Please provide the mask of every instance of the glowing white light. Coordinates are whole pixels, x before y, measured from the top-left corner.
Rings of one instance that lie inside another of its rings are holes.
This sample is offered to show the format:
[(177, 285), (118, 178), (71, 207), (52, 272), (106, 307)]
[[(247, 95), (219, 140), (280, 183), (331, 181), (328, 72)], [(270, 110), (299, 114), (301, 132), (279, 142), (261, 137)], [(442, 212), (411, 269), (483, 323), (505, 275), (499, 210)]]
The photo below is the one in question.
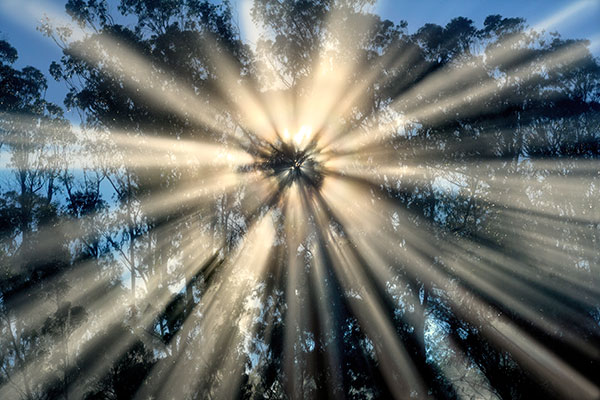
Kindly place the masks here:
[(312, 129), (311, 127), (307, 125), (302, 125), (297, 134), (294, 137), (294, 142), (298, 145), (302, 144), (305, 140), (309, 138), (312, 133)]

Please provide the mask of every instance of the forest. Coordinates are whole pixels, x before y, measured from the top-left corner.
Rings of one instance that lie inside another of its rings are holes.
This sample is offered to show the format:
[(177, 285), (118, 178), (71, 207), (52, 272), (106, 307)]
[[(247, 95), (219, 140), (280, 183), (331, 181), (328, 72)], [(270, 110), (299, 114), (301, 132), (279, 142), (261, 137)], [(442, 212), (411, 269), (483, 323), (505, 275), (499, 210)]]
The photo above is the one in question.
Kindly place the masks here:
[(17, 66), (20, 49), (0, 39), (0, 399), (459, 399), (600, 399), (600, 60), (592, 51), (590, 38), (570, 38), (533, 26), (521, 17), (490, 15), (480, 24), (460, 15), (442, 26), (430, 22), (409, 32), (407, 21), (391, 21), (377, 14), (374, 0), (252, 0), (250, 14), (257, 33), (255, 42), (243, 36), (229, 0), (65, 0), (60, 4), (68, 19), (44, 18), (36, 28), (61, 50), (61, 58), (47, 61), (49, 75), (66, 89), (63, 104), (48, 102), (46, 70)]

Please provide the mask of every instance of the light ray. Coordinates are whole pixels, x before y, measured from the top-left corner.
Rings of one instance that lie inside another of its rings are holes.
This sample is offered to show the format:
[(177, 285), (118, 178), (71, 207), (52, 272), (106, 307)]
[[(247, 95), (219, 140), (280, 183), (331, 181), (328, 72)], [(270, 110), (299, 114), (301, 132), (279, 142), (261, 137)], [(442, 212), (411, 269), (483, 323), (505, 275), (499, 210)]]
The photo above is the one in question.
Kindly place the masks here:
[[(67, 260), (68, 268), (45, 277), (40, 285), (17, 290), (0, 302), (5, 332), (17, 333), (16, 313), (28, 320), (23, 332), (39, 331), (42, 344), (38, 359), (11, 356), (12, 379), (1, 382), (0, 398), (12, 398), (28, 384), (43, 392), (58, 382), (56, 364), (77, 378), (64, 384), (67, 394), (84, 398), (91, 382), (99, 382), (138, 344), (154, 351), (154, 364), (135, 398), (240, 397), (243, 384), (258, 388), (264, 364), (279, 363), (281, 376), (272, 379), (280, 388), (270, 397), (342, 396), (351, 373), (343, 350), (353, 346), (363, 353), (363, 365), (393, 398), (436, 397), (444, 379), (458, 397), (462, 386), (451, 379), (447, 366), (428, 358), (427, 327), (453, 322), (442, 346), (464, 365), (477, 364), (458, 326), (469, 327), (468, 338), (489, 345), (557, 395), (589, 399), (600, 397), (600, 390), (587, 372), (564, 356), (568, 350), (586, 361), (600, 358), (595, 339), (581, 338), (581, 331), (598, 329), (589, 311), (598, 308), (600, 291), (589, 277), (598, 272), (595, 236), (600, 217), (593, 205), (598, 193), (598, 161), (594, 159), (547, 157), (543, 142), (535, 143), (535, 131), (568, 130), (580, 120), (543, 118), (534, 126), (519, 117), (518, 128), (492, 117), (504, 111), (488, 107), (488, 102), (500, 97), (508, 107), (520, 99), (514, 92), (547, 78), (552, 72), (573, 69), (590, 55), (586, 42), (575, 42), (543, 53), (535, 46), (538, 30), (563, 23), (592, 4), (581, 0), (527, 30), (482, 42), (486, 51), (457, 57), (431, 74), (429, 60), (419, 58), (420, 47), (407, 36), (383, 54), (366, 48), (380, 20), (340, 2), (332, 2), (314, 38), (301, 62), (311, 61), (297, 76), (287, 77), (275, 51), (256, 49), (274, 65), (246, 65), (208, 33), (193, 45), (211, 58), (205, 67), (206, 87), (193, 85), (118, 38), (83, 29), (63, 45), (73, 54), (123, 86), (124, 94), (183, 121), (182, 126), (151, 129), (140, 122), (129, 128), (109, 121), (97, 129), (79, 129), (41, 117), (1, 113), (3, 140), (12, 153), (0, 152), (1, 168), (18, 178), (18, 157), (72, 186), (57, 204), (67, 204), (79, 172), (97, 169), (97, 199), (114, 196), (114, 207), (32, 226), (38, 252), (52, 254), (58, 246), (83, 246), (87, 240), (106, 241), (112, 268), (121, 264), (121, 278), (96, 269), (100, 259)], [(19, 254), (26, 228), (21, 227), (8, 239), (17, 244), (5, 252), (12, 257), (7, 276), (15, 281), (30, 268)], [(484, 147), (501, 143), (519, 128), (520, 148), (508, 157)], [(487, 394), (494, 395), (493, 377), (482, 366), (468, 382), (483, 385)], [(387, 84), (402, 87), (375, 107), (367, 97)], [(48, 325), (66, 310), (69, 319), (55, 340)], [(554, 86), (524, 96), (529, 101), (554, 98)], [(94, 320), (74, 323), (69, 318), (81, 306)], [(273, 33), (256, 27), (250, 34), (257, 41)], [(360, 333), (349, 340), (344, 334), (357, 323)], [(66, 158), (61, 166), (50, 162), (51, 156)], [(56, 286), (56, 301), (43, 296)], [(279, 72), (280, 83), (263, 78)], [(24, 209), (16, 191), (14, 209)], [(436, 144), (435, 134), (449, 137)]]
[[(458, 69), (454, 64), (431, 75), (395, 100), (389, 108), (393, 108), (407, 102), (414, 103), (403, 110), (404, 117), (406, 121), (428, 119), (444, 110), (445, 113), (466, 105), (472, 103), (479, 98), (484, 98), (498, 88), (497, 81), (486, 76), (483, 83), (474, 81), (473, 77), (481, 75), (481, 60), (476, 55), (461, 64)], [(574, 64), (587, 55), (586, 49), (579, 44), (574, 44), (554, 54), (548, 55), (537, 61), (531, 66), (520, 70), (514, 68), (506, 74), (513, 80), (524, 81), (531, 79), (530, 75), (543, 65), (549, 64), (553, 67), (558, 63)], [(512, 51), (513, 46), (518, 45), (522, 35), (515, 35), (501, 40), (486, 56), (496, 64), (528, 62), (527, 58), (522, 61), (518, 52)], [(452, 87), (457, 82), (464, 82), (468, 87), (461, 92), (448, 96), (439, 104), (427, 105), (427, 101), (432, 99), (440, 93)], [(399, 125), (395, 122), (391, 124), (378, 126), (377, 131), (387, 136), (390, 131), (394, 132)], [(550, 20), (556, 23), (568, 18), (571, 12), (558, 11)], [(589, 2), (584, 0), (568, 8), (578, 11), (585, 7), (589, 6)], [(348, 142), (348, 136), (355, 136), (359, 131), (344, 136), (344, 145), (350, 147), (358, 145), (355, 141)], [(470, 114), (476, 114), (480, 109), (470, 107)], [(334, 143), (328, 142), (326, 148)], [(339, 134), (335, 139), (336, 143), (339, 138)], [(376, 133), (371, 137), (378, 137)], [(363, 141), (362, 146), (367, 144)], [(461, 108), (461, 112), (466, 111)]]
[[(159, 378), (148, 381), (161, 386), (144, 387), (138, 395), (143, 399), (149, 389), (153, 393), (173, 394), (178, 393), (181, 397), (194, 389), (204, 376), (209, 374), (207, 369), (216, 367), (216, 372), (226, 373), (223, 382), (238, 376), (235, 371), (224, 369), (219, 365), (222, 360), (226, 360), (236, 352), (238, 347), (234, 341), (236, 333), (232, 331), (225, 335), (211, 334), (210, 332), (225, 323), (232, 323), (240, 332), (248, 331), (253, 318), (252, 314), (245, 314), (238, 311), (251, 289), (264, 273), (268, 254), (273, 242), (274, 234), (272, 223), (268, 216), (264, 216), (258, 224), (253, 227), (240, 247), (219, 270), (203, 297), (203, 301), (199, 308), (193, 312), (196, 317), (187, 319), (178, 335), (187, 341), (186, 336), (199, 323), (198, 329), (207, 331), (197, 336), (189, 342), (181, 342), (180, 356), (176, 362), (176, 366), (184, 367), (186, 361), (184, 356), (187, 351), (196, 354), (203, 349), (213, 349), (213, 355), (209, 355), (204, 364), (196, 366), (197, 382), (189, 382), (189, 375), (169, 376), (166, 382)], [(243, 267), (241, 260), (246, 256), (250, 258), (251, 269)], [(222, 390), (236, 390), (236, 384), (223, 386)], [(155, 367), (153, 373), (160, 374), (160, 368)], [(225, 356), (214, 352), (226, 351)], [(238, 362), (236, 369), (241, 367)], [(243, 323), (240, 327), (238, 320)], [(223, 322), (223, 315), (227, 316)]]

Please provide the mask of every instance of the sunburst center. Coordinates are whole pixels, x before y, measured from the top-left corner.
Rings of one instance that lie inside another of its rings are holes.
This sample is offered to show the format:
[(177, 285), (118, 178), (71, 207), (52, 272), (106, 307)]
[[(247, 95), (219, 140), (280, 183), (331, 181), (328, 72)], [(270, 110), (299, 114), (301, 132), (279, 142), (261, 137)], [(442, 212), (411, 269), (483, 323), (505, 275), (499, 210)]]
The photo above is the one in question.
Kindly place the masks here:
[(276, 179), (281, 187), (285, 187), (290, 185), (294, 182), (315, 188), (319, 188), (323, 180), (323, 169), (321, 165), (317, 160), (317, 154), (313, 147), (309, 147), (302, 149), (298, 148), (294, 143), (280, 143), (271, 146), (268, 151), (257, 164), (258, 169), (267, 175)]

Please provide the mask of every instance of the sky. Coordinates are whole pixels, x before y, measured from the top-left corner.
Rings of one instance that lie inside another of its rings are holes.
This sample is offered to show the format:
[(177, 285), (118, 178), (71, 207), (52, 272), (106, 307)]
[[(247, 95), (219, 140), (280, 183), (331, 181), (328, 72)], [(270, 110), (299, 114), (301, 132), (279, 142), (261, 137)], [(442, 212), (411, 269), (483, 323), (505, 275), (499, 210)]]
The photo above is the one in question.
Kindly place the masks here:
[[(583, 38), (592, 39), (594, 55), (600, 56), (600, 0), (583, 0), (579, 1), (559, 0), (506, 0), (500, 1), (482, 0), (449, 1), (443, 0), (380, 0), (375, 11), (384, 18), (397, 22), (406, 20), (410, 34), (426, 23), (433, 23), (444, 25), (454, 17), (463, 16), (472, 19), (477, 26), (482, 26), (485, 17), (492, 14), (499, 14), (506, 17), (524, 17), (531, 27), (544, 28), (548, 31), (558, 31), (566, 38)], [(62, 105), (66, 90), (64, 83), (54, 81), (48, 74), (48, 68), (51, 62), (60, 58), (62, 52), (51, 39), (44, 37), (36, 28), (44, 14), (67, 21), (68, 18), (64, 12), (65, 0), (0, 0), (0, 39), (9, 41), (17, 50), (20, 56), (16, 67), (31, 65), (39, 69), (49, 77), (49, 88), (46, 96), (48, 100)], [(251, 42), (256, 33), (248, 14), (252, 0), (231, 0), (234, 10), (234, 16), (239, 23), (245, 38)], [(76, 118), (68, 113), (67, 117)], [(116, 12), (116, 4), (112, 8)]]

